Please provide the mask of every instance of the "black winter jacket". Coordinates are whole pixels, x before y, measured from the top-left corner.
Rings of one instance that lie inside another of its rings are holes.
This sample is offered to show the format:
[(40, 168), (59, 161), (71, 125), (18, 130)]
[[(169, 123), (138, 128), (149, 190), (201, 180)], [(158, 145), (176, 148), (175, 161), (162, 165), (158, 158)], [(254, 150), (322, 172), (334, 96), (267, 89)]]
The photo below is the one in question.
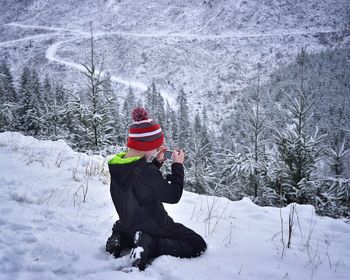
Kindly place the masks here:
[[(129, 219), (130, 228), (125, 228), (126, 232), (131, 236), (138, 230), (145, 231), (156, 237), (162, 237), (167, 230), (173, 225), (174, 221), (168, 214), (164, 208), (162, 202), (174, 204), (178, 202), (182, 196), (184, 181), (184, 169), (182, 163), (172, 163), (171, 167), (172, 173), (167, 175), (165, 180), (159, 169), (162, 164), (158, 162), (156, 158), (150, 163), (143, 157), (136, 161), (125, 164), (109, 164), (109, 169), (111, 177), (111, 181), (110, 190), (112, 199), (119, 216), (122, 225), (123, 227), (123, 218)], [(137, 202), (129, 198), (127, 194), (128, 187), (132, 191)], [(135, 168), (140, 171), (138, 175), (135, 175)], [(124, 204), (128, 201), (127, 205)]]

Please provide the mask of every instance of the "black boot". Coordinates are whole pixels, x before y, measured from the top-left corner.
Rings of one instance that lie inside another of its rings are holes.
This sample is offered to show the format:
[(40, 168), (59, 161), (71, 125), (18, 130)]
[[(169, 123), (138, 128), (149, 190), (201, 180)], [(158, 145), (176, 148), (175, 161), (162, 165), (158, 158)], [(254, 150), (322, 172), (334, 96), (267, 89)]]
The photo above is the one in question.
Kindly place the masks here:
[(112, 229), (112, 234), (108, 239), (106, 245), (106, 251), (113, 255), (117, 258), (120, 257), (121, 252), (124, 248), (125, 247), (122, 241), (122, 229), (120, 221), (119, 220), (115, 222)]
[(157, 244), (156, 239), (152, 238), (148, 233), (140, 231), (135, 232), (134, 241), (134, 247), (131, 252), (130, 254), (130, 258), (134, 260), (132, 265), (139, 268), (140, 270), (144, 270), (151, 259), (156, 257), (157, 255)]

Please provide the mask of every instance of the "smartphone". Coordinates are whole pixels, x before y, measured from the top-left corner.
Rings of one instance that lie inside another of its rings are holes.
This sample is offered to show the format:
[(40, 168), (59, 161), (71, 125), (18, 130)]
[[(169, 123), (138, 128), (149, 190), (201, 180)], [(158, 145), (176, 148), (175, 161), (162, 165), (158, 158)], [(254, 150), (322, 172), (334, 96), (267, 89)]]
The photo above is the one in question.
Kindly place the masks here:
[(173, 152), (168, 150), (164, 152), (164, 158), (169, 159), (173, 158), (172, 157)]

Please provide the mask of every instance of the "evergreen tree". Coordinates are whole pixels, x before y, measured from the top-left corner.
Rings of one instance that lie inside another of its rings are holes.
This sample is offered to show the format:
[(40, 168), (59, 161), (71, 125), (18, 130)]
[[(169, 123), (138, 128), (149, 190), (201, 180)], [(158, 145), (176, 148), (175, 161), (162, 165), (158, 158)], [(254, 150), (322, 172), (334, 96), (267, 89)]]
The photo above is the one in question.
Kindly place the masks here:
[[(117, 142), (122, 142), (122, 126), (123, 122), (120, 116), (120, 108), (119, 103), (120, 97), (116, 96), (113, 91), (111, 80), (107, 79), (103, 86), (104, 95), (105, 99), (105, 105), (106, 105), (104, 114), (104, 122), (107, 123), (106, 127), (110, 126), (110, 128), (105, 131), (107, 135), (109, 145), (113, 145)], [(130, 87), (128, 91), (132, 91)]]
[(180, 92), (178, 100), (179, 106), (179, 119), (178, 126), (179, 130), (178, 139), (178, 146), (181, 148), (186, 148), (190, 146), (191, 146), (190, 129), (189, 111), (187, 99), (187, 95), (184, 90), (183, 87), (180, 91)]
[(102, 85), (103, 89), (103, 105), (101, 111), (101, 116), (102, 118), (100, 132), (101, 130), (101, 147), (103, 150), (103, 154), (105, 155), (111, 152), (113, 148), (116, 144), (120, 137), (120, 128), (119, 109), (119, 105), (115, 96), (114, 95), (111, 84), (110, 76), (111, 75), (107, 74), (107, 78)]
[(208, 126), (209, 122), (206, 110), (206, 107), (203, 107), (202, 116), (203, 122), (202, 120), (201, 131), (202, 147), (205, 147), (205, 149), (203, 149), (203, 151), (206, 155), (206, 159), (209, 161), (211, 157), (212, 157), (214, 152), (213, 150), (212, 137), (213, 133), (211, 133), (209, 128)]
[(128, 105), (129, 108), (131, 108), (131, 111), (136, 105), (136, 98), (131, 86), (129, 84), (128, 91), (126, 98)]
[(350, 217), (350, 187), (349, 170), (346, 170), (346, 161), (350, 153), (350, 149), (346, 147), (345, 137), (342, 133), (342, 120), (343, 110), (339, 110), (338, 126), (336, 130), (337, 136), (332, 140), (330, 145), (327, 146), (326, 152), (327, 158), (326, 162), (331, 169), (332, 175), (321, 180), (322, 184), (322, 191), (326, 199), (326, 203), (319, 204), (318, 210), (323, 214), (330, 215), (334, 217), (339, 217), (341, 216)]
[(189, 147), (187, 155), (189, 159), (188, 178), (187, 182), (191, 191), (198, 193), (208, 193), (213, 194), (212, 183), (212, 179), (210, 175), (214, 169), (213, 163), (210, 159), (210, 155), (209, 154), (211, 147), (207, 132), (205, 126), (202, 125), (202, 122), (199, 114), (197, 113), (195, 117), (195, 120), (193, 128), (193, 138), (192, 145)]
[(52, 99), (54, 99), (54, 95), (50, 81), (48, 76), (46, 76), (42, 86), (42, 101), (43, 101), (41, 110), (44, 117), (44, 121), (45, 123), (44, 127), (44, 131), (42, 131), (42, 134), (46, 137), (50, 139), (57, 139), (57, 132), (55, 128), (57, 124), (56, 113), (54, 110), (53, 105), (56, 102)]
[(8, 130), (15, 130), (17, 121), (16, 117), (16, 113), (18, 109), (17, 98), (15, 89), (13, 83), (13, 78), (11, 73), (5, 61), (0, 64), (0, 132)]
[(152, 115), (156, 110), (157, 105), (156, 102), (157, 91), (156, 86), (154, 81), (153, 79), (151, 85), (147, 87), (147, 89), (145, 93), (145, 106), (147, 111)]
[(156, 97), (156, 107), (154, 110), (153, 115), (156, 116), (156, 119), (161, 126), (161, 127), (165, 127), (164, 126), (166, 122), (166, 118), (165, 109), (164, 100), (159, 91), (158, 91), (155, 97)]
[(102, 137), (101, 140), (101, 147), (104, 151), (103, 150), (104, 155), (106, 155), (111, 152), (112, 146), (116, 145), (118, 138), (118, 133), (116, 129), (115, 119), (113, 115), (112, 116), (110, 108), (107, 104), (106, 102), (106, 106), (103, 107), (101, 111), (102, 120), (101, 123), (101, 129), (100, 127)]
[(66, 105), (66, 112), (64, 120), (65, 127), (68, 133), (65, 136), (65, 140), (71, 144), (73, 148), (79, 151), (83, 152), (87, 151), (91, 149), (91, 137), (88, 130), (89, 128), (89, 121), (86, 115), (87, 111), (88, 111), (87, 107), (80, 98), (76, 98), (73, 100), (69, 100)]
[(253, 97), (248, 100), (247, 105), (248, 110), (243, 114), (245, 121), (242, 125), (246, 131), (249, 140), (248, 145), (249, 156), (253, 156), (251, 161), (252, 165), (249, 174), (246, 175), (249, 180), (250, 188), (254, 194), (254, 198), (257, 198), (258, 194), (258, 187), (262, 182), (264, 171), (264, 161), (263, 163), (265, 149), (264, 142), (265, 119), (262, 115), (261, 109), (260, 90), (260, 77), (258, 76), (257, 90)]
[(30, 71), (28, 67), (24, 67), (23, 72), (21, 76), (21, 80), (20, 85), (19, 94), (21, 101), (19, 108), (19, 130), (20, 130), (30, 135), (37, 136), (42, 128), (42, 120), (39, 106), (41, 101), (40, 86), (40, 82), (36, 73), (35, 70)]
[(165, 142), (169, 143), (173, 141), (169, 139), (173, 138), (172, 137), (171, 126), (171, 120), (170, 116), (171, 112), (171, 108), (168, 101), (166, 101), (165, 113), (165, 117), (163, 130), (165, 131)]
[(322, 155), (323, 149), (320, 145), (325, 136), (318, 136), (318, 131), (312, 136), (307, 133), (306, 129), (314, 100), (308, 101), (303, 85), (303, 80), (304, 60), (305, 50), (302, 49), (300, 57), (301, 76), (299, 94), (299, 99), (294, 99), (286, 93), (289, 101), (288, 106), (290, 113), (291, 129), (276, 130), (275, 141), (278, 148), (278, 152), (280, 157), (284, 163), (289, 182), (285, 184), (286, 188), (285, 190), (287, 202), (312, 203), (319, 199), (319, 188), (315, 185), (313, 181), (316, 169), (315, 165), (317, 161)]
[(135, 101), (135, 96), (131, 87), (129, 87), (128, 91), (123, 104), (123, 118), (122, 129), (121, 138), (123, 142), (126, 142), (128, 137), (128, 132), (129, 126), (132, 121), (131, 116), (131, 112), (135, 106), (136, 102)]
[(67, 106), (68, 98), (66, 93), (61, 85), (57, 85), (51, 84), (48, 77), (46, 77), (43, 87), (44, 91), (43, 92), (44, 106), (43, 106), (45, 118), (45, 130), (47, 139), (56, 140), (61, 138), (65, 138), (65, 131), (67, 130), (65, 122), (66, 118)]
[(177, 127), (177, 122), (176, 113), (170, 106), (168, 101), (166, 101), (165, 117), (164, 124), (162, 127), (165, 132), (165, 141), (168, 145), (171, 148), (175, 148), (177, 141), (177, 136), (178, 132)]
[(220, 187), (220, 193), (226, 197), (233, 200), (237, 200), (242, 198), (246, 194), (245, 190), (247, 186), (245, 173), (246, 175), (249, 171), (251, 165), (247, 158), (244, 154), (224, 148), (217, 151), (216, 156), (217, 169), (216, 176), (219, 181), (216, 185)]
[(346, 157), (350, 152), (350, 149), (346, 149), (345, 146), (345, 141), (338, 141), (333, 143), (330, 147), (329, 145), (326, 151), (326, 153), (328, 157), (328, 162), (326, 162), (330, 165), (331, 169), (334, 173), (335, 178), (341, 177), (344, 171), (344, 165)]
[(166, 122), (165, 111), (165, 105), (164, 100), (160, 93), (157, 89), (154, 80), (153, 80), (151, 84), (147, 89), (145, 94), (146, 96), (146, 109), (155, 120), (156, 121), (163, 127)]
[(3, 60), (0, 65), (0, 101), (1, 103), (10, 102), (18, 102), (16, 92), (13, 81), (13, 77), (7, 64), (5, 60)]
[(176, 111), (172, 109), (170, 109), (170, 123), (171, 135), (172, 147), (175, 148), (179, 147), (179, 132), (178, 117)]
[(346, 149), (346, 140), (342, 132), (342, 126), (343, 110), (339, 107), (339, 111), (338, 124), (336, 130), (336, 136), (331, 140), (331, 144), (327, 147), (326, 152), (327, 158), (328, 156), (328, 160), (327, 162), (335, 176), (337, 178), (342, 176), (344, 171), (344, 168), (346, 157), (350, 151), (350, 149)]
[(0, 132), (2, 132), (10, 130), (11, 131), (15, 130), (16, 126), (15, 127), (16, 120), (15, 111), (16, 109), (14, 104), (10, 102), (5, 102), (0, 104)]

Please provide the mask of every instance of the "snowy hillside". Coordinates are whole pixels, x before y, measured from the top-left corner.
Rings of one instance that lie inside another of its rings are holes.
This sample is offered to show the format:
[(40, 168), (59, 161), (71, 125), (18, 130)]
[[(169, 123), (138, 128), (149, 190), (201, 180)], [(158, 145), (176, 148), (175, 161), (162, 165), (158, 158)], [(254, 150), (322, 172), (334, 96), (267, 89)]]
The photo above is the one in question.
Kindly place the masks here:
[(125, 94), (125, 85), (131, 85), (134, 89), (143, 91), (153, 78), (161, 89), (164, 96), (168, 96), (170, 101), (174, 99), (182, 85), (189, 93), (189, 98), (195, 109), (207, 104), (210, 113), (212, 104), (225, 104), (232, 99), (237, 91), (247, 86), (258, 73), (257, 62), (262, 66), (260, 71), (263, 81), (279, 66), (292, 61), (302, 46), (307, 45), (310, 52), (317, 52), (328, 47), (347, 47), (349, 43), (349, 30), (348, 19), (350, 7), (348, 0), (296, 1), (244, 1), (210, 0), (172, 1), (156, 1), (144, 0), (136, 1), (118, 0), (80, 1), (78, 7), (75, 0), (60, 2), (52, 0), (14, 1), (2, 0), (0, 18), (0, 55), (7, 58), (11, 63), (12, 70), (17, 74), (24, 65), (37, 65), (42, 75), (47, 74), (59, 81), (64, 81), (65, 87), (81, 88), (83, 84), (81, 77), (77, 79), (81, 69), (80, 63), (87, 59), (89, 48), (89, 21), (93, 21), (96, 38), (96, 48), (99, 55), (105, 54), (106, 67), (119, 87), (118, 93)]
[[(138, 279), (270, 279), (348, 279), (350, 271), (350, 224), (345, 220), (315, 216), (313, 207), (305, 205), (296, 205), (297, 215), (295, 219), (290, 249), (286, 249), (282, 258), (280, 210), (275, 208), (257, 206), (247, 199), (235, 202), (222, 198), (194, 194), (185, 191), (179, 204), (171, 205), (166, 204), (166, 209), (176, 222), (180, 222), (200, 233), (208, 244), (208, 249), (201, 257), (194, 259), (183, 259), (167, 256), (158, 257), (143, 273), (136, 270), (126, 273), (119, 270), (129, 263), (127, 255), (119, 259), (111, 258), (104, 250), (105, 241), (110, 234), (112, 224), (118, 218), (109, 195), (109, 189), (106, 159), (74, 152), (62, 141), (40, 141), (31, 137), (12, 132), (0, 133), (0, 279)], [(288, 229), (288, 218), (290, 207), (282, 208), (281, 214), (283, 219), (284, 239), (287, 243)], [(86, 202), (82, 201), (86, 192)]]

